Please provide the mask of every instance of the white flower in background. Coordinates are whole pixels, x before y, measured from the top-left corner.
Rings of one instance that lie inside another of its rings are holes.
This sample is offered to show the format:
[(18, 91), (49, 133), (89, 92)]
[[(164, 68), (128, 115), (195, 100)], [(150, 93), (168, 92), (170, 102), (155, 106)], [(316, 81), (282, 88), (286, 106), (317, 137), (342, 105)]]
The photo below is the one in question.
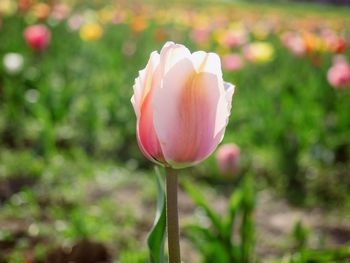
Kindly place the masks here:
[(3, 63), (5, 71), (10, 74), (16, 74), (20, 72), (23, 68), (24, 60), (22, 55), (18, 53), (6, 53), (3, 59)]

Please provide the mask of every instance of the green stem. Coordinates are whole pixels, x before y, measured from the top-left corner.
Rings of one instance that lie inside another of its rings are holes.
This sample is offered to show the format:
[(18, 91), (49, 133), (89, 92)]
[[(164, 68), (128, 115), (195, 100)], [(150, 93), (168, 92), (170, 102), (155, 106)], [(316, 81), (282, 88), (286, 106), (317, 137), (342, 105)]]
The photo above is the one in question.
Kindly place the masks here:
[(167, 223), (168, 241), (169, 263), (180, 263), (181, 261), (180, 253), (179, 232), (178, 214), (177, 195), (178, 184), (177, 175), (172, 168), (167, 168), (166, 185), (166, 201)]

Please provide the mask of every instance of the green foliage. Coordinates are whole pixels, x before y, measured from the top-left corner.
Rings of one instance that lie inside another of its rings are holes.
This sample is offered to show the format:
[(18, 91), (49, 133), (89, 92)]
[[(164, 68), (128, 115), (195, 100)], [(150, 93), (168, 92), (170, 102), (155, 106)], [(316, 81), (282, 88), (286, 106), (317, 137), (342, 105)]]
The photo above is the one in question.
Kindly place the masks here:
[[(237, 262), (245, 263), (252, 262), (253, 258), (254, 244), (254, 222), (253, 215), (255, 204), (255, 192), (253, 182), (251, 176), (247, 175), (241, 186), (234, 190), (229, 200), (227, 213), (224, 217), (214, 211), (199, 191), (190, 182), (185, 182), (183, 185), (186, 192), (197, 205), (204, 210), (205, 214), (211, 223), (209, 227), (198, 224), (188, 225), (185, 229), (185, 234), (191, 241), (198, 250), (202, 256), (202, 262), (234, 263)], [(234, 237), (239, 235), (239, 241)]]
[(295, 240), (296, 246), (296, 252), (285, 256), (283, 259), (283, 262), (294, 263), (321, 263), (332, 262), (343, 263), (347, 262), (350, 257), (350, 246), (344, 246), (339, 248), (333, 249), (325, 248), (313, 249), (308, 246), (309, 230), (304, 227), (300, 221), (295, 226), (293, 230), (293, 236)]
[(164, 249), (164, 245), (166, 233), (166, 201), (164, 188), (163, 177), (161, 173), (156, 166), (157, 190), (157, 210), (153, 226), (149, 234), (147, 241), (149, 249), (150, 257), (150, 263), (165, 263)]

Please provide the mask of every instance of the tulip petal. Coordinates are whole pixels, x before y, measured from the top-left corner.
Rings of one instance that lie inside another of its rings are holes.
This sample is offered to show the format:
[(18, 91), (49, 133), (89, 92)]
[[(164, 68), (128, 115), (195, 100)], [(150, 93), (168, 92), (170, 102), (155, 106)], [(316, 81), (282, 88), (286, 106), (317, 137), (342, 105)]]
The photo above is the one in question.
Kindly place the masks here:
[(215, 74), (200, 72), (196, 72), (195, 67), (191, 61), (187, 59), (183, 59), (173, 66), (164, 77), (162, 88), (156, 89), (153, 97), (154, 115), (154, 126), (165, 158), (169, 164), (176, 168), (187, 166), (201, 161), (210, 155), (222, 138), (224, 130), (227, 124), (227, 119), (229, 114), (225, 91), (222, 79)]
[(131, 102), (134, 108), (135, 113), (138, 119), (140, 116), (140, 110), (144, 100), (150, 91), (155, 80), (155, 72), (158, 66), (160, 58), (159, 54), (155, 51), (153, 52), (152, 52), (149, 60), (146, 66), (143, 70), (139, 71), (139, 75), (137, 79), (136, 77), (135, 83), (133, 87), (134, 91), (134, 94), (131, 99)]
[(143, 153), (148, 159), (152, 160), (157, 163), (161, 164), (165, 163), (161, 147), (156, 134), (153, 124), (153, 109), (151, 105), (151, 98), (153, 91), (152, 89), (146, 97), (142, 105), (140, 119), (139, 117), (137, 128), (137, 136), (139, 147)]
[(197, 72), (204, 72), (211, 73), (217, 75), (219, 76), (217, 77), (222, 77), (221, 63), (220, 59), (218, 55), (214, 53), (207, 53), (203, 51), (197, 51), (192, 54), (192, 61), (194, 65)]
[(170, 41), (165, 44), (160, 53), (160, 63), (158, 63), (162, 66), (159, 68), (159, 74), (160, 76), (164, 76), (176, 63), (186, 58), (191, 60), (191, 54), (189, 50), (184, 46), (180, 44), (176, 44)]
[(132, 104), (137, 118), (137, 138), (139, 146), (144, 155), (148, 158), (156, 162), (162, 162), (163, 156), (160, 145), (158, 141), (157, 136), (153, 127), (153, 110), (150, 103), (150, 99), (153, 93), (154, 86), (156, 86), (157, 77), (156, 70), (157, 70), (160, 58), (159, 54), (153, 51), (145, 68), (139, 72), (139, 77), (135, 80), (134, 89), (134, 94), (131, 99)]
[(225, 95), (227, 103), (228, 108), (228, 112), (231, 112), (232, 102), (232, 98), (235, 90), (235, 86), (228, 82), (224, 82), (224, 87), (226, 95)]

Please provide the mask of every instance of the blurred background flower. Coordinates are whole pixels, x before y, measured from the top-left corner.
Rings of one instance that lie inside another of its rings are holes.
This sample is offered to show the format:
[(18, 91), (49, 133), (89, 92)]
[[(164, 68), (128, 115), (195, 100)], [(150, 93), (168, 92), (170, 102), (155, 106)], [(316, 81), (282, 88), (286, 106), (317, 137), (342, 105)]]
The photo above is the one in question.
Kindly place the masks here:
[(36, 24), (38, 25), (32, 25), (27, 27), (24, 32), (24, 37), (27, 43), (32, 50), (36, 52), (40, 52), (46, 49), (50, 42), (51, 38), (51, 33), (47, 27), (45, 25), (41, 24)]
[(244, 63), (243, 59), (241, 55), (232, 53), (233, 54), (228, 54), (223, 56), (222, 61), (223, 67), (225, 70), (232, 71), (236, 71), (242, 68), (244, 64)]
[(82, 40), (87, 41), (95, 41), (101, 38), (103, 34), (103, 28), (97, 23), (88, 23), (81, 26), (80, 31), (79, 33)]
[(24, 62), (23, 56), (21, 54), (17, 53), (8, 53), (4, 55), (3, 60), (3, 64), (6, 72), (10, 74), (17, 74), (22, 71)]
[(16, 11), (17, 5), (16, 7), (16, 2), (11, 0), (3, 0), (1, 1), (0, 2), (0, 15), (4, 16), (8, 16), (13, 15)]
[(239, 148), (236, 144), (230, 143), (232, 144), (225, 144), (219, 147), (216, 154), (216, 157), (218, 168), (221, 174), (228, 176), (232, 176), (236, 175), (239, 170), (240, 149)]
[(328, 71), (327, 76), (329, 82), (333, 87), (337, 88), (341, 88), (350, 87), (350, 64), (342, 57), (336, 57), (333, 62), (333, 64)]
[(298, 33), (292, 32), (288, 31), (290, 32), (286, 32), (281, 35), (281, 39), (284, 46), (289, 49), (290, 52), (297, 56), (301, 56), (305, 55), (306, 51), (306, 46), (303, 39), (302, 38)]
[(265, 63), (269, 62), (273, 59), (274, 55), (274, 49), (272, 45), (270, 43), (266, 42), (253, 42), (244, 46), (243, 51), (244, 55), (247, 60), (252, 62), (255, 63)]

